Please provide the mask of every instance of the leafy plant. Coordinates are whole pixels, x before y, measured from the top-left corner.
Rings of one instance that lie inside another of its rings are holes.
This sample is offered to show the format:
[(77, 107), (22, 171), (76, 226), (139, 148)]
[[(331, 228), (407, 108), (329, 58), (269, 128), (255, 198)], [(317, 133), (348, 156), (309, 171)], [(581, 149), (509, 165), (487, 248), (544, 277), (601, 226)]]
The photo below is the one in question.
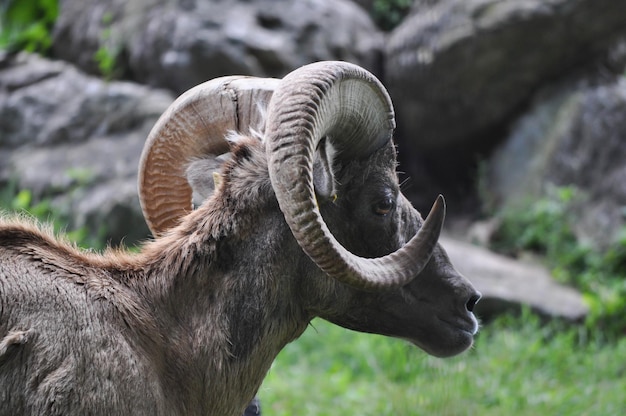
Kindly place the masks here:
[(89, 169), (85, 168), (70, 168), (65, 171), (65, 175), (69, 178), (75, 183), (75, 187), (80, 188), (84, 187), (90, 184), (94, 181), (94, 172)]
[(397, 26), (408, 13), (412, 4), (412, 0), (374, 0), (371, 13), (374, 20), (381, 29), (388, 31)]
[(0, 50), (25, 50), (31, 52), (46, 52), (52, 44), (51, 31), (58, 15), (58, 0), (9, 0), (0, 4)]
[(553, 275), (563, 283), (570, 284), (582, 291), (585, 299), (590, 308), (590, 313), (586, 323), (592, 334), (601, 338), (610, 339), (626, 335), (626, 228), (619, 233), (619, 237), (606, 250), (601, 251), (579, 242), (573, 230), (576, 218), (571, 208), (578, 196), (578, 190), (572, 186), (552, 189), (546, 197), (533, 201), (513, 209), (503, 210), (499, 215), (501, 222), (498, 230), (494, 237), (492, 248), (515, 256), (524, 251), (531, 251), (544, 256), (548, 265), (553, 269)]
[(515, 207), (506, 209), (496, 215), (501, 219), (500, 226), (493, 240), (492, 244), (497, 251), (504, 252), (510, 255), (516, 255), (520, 252), (528, 250), (546, 255), (550, 259), (558, 257), (561, 252), (572, 249), (578, 242), (572, 229), (568, 215), (569, 207), (576, 197), (576, 191), (574, 187), (550, 188), (546, 197), (538, 200), (530, 201)]
[(119, 46), (112, 37), (112, 29), (111, 27), (114, 19), (112, 13), (105, 13), (102, 18), (102, 23), (105, 27), (100, 34), (100, 46), (94, 54), (93, 58), (96, 63), (101, 74), (105, 79), (110, 80), (114, 78), (117, 74), (117, 61), (120, 50)]
[(107, 233), (105, 228), (100, 229), (97, 236), (91, 236), (87, 227), (85, 226), (70, 230), (65, 229), (70, 221), (70, 217), (60, 209), (54, 206), (50, 199), (43, 199), (35, 203), (32, 192), (27, 189), (18, 190), (17, 186), (15, 181), (10, 181), (0, 193), (0, 212), (21, 212), (26, 213), (43, 222), (52, 222), (55, 232), (65, 234), (69, 240), (84, 248), (93, 249), (102, 249), (105, 245), (103, 236)]

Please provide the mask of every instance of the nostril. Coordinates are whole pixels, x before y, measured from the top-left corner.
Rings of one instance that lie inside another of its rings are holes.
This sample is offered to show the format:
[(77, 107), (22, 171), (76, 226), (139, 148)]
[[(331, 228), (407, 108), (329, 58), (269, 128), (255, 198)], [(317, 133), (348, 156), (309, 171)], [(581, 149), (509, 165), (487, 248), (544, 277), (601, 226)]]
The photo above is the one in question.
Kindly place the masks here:
[(475, 305), (477, 304), (481, 297), (481, 295), (480, 293), (476, 293), (470, 297), (466, 304), (466, 308), (469, 312), (473, 312)]

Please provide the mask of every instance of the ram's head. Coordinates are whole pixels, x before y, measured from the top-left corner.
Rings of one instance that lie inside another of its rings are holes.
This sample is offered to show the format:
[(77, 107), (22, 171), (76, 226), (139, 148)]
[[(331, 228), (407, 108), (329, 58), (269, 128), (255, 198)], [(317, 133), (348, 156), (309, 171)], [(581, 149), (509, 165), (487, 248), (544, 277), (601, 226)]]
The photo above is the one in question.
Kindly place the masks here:
[(433, 355), (446, 356), (461, 352), (471, 345), (478, 326), (472, 310), (480, 295), (452, 266), (445, 252), (437, 243), (445, 213), (444, 199), (439, 196), (425, 222), (401, 192), (396, 173), (396, 158), (392, 135), (395, 125), (393, 108), (387, 92), (378, 80), (362, 68), (342, 62), (322, 62), (300, 68), (281, 80), (244, 77), (224, 77), (205, 83), (187, 92), (174, 103), (153, 129), (142, 157), (140, 179), (141, 202), (148, 224), (156, 236), (175, 225), (192, 208), (193, 200), (204, 200), (213, 192), (213, 173), (218, 179), (221, 166), (231, 150), (228, 136), (233, 132), (256, 137), (259, 145), (266, 147), (262, 157), (269, 198), (277, 202), (284, 217), (283, 226), (290, 229), (309, 267), (299, 267), (297, 276), (286, 276), (299, 280), (297, 295), (311, 316), (320, 316), (347, 328), (405, 338)]

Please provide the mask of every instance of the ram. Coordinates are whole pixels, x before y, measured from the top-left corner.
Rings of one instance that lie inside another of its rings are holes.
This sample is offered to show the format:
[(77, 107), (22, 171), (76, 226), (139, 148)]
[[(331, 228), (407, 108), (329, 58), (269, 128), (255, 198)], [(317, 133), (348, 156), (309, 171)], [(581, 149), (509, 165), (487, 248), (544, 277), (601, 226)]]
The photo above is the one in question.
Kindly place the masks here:
[(478, 326), (472, 310), (480, 295), (465, 278), (455, 271), (444, 250), (437, 242), (444, 217), (444, 200), (439, 196), (425, 222), (400, 191), (396, 173), (396, 151), (391, 137), (395, 123), (390, 99), (380, 82), (367, 71), (348, 63), (324, 62), (301, 67), (280, 80), (239, 77), (219, 78), (196, 87), (178, 98), (156, 124), (147, 141), (140, 164), (139, 190), (144, 215), (156, 238), (144, 244), (138, 254), (110, 249), (101, 254), (83, 251), (27, 220), (5, 218), (0, 224), (0, 415), (240, 415), (254, 396), (275, 357), (285, 345), (299, 337), (315, 316), (347, 328), (406, 339), (436, 357), (456, 355), (470, 347)]

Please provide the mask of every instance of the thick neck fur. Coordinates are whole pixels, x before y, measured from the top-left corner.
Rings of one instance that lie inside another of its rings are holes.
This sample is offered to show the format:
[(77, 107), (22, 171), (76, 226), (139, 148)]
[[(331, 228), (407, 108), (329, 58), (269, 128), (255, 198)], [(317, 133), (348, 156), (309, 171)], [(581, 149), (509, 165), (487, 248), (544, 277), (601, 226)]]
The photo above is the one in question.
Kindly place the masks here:
[(285, 240), (293, 238), (279, 210), (270, 185), (264, 149), (258, 141), (253, 140), (236, 146), (232, 159), (224, 170), (222, 184), (205, 204), (185, 217), (180, 225), (163, 238), (147, 246), (143, 254), (149, 260), (146, 269), (147, 296), (155, 296), (150, 302), (166, 339), (166, 361), (178, 363), (171, 370), (171, 377), (183, 376), (179, 383), (190, 383), (189, 370), (193, 371), (197, 384), (189, 385), (189, 396), (205, 403), (210, 414), (228, 414), (229, 408), (217, 410), (216, 403), (239, 403), (244, 407), (253, 396), (278, 352), (288, 343), (300, 335), (310, 319), (295, 302), (295, 280), (280, 278), (290, 274), (287, 264), (278, 259), (292, 259), (302, 256), (301, 252), (290, 253), (278, 252), (286, 247), (296, 247)]
[[(264, 150), (259, 142), (252, 141), (238, 145), (233, 159), (225, 169), (222, 184), (209, 201), (183, 218), (180, 224), (161, 239), (146, 244), (139, 254), (128, 254), (111, 250), (103, 255), (83, 252), (66, 243), (60, 243), (49, 234), (22, 223), (12, 229), (0, 223), (0, 234), (18, 236), (14, 229), (21, 226), (24, 236), (13, 243), (19, 252), (40, 260), (43, 276), (55, 274), (87, 286), (89, 291), (99, 291), (99, 298), (110, 302), (137, 339), (134, 343), (150, 361), (159, 377), (163, 393), (181, 413), (216, 415), (240, 414), (254, 395), (276, 355), (286, 344), (299, 336), (311, 319), (297, 302), (297, 267), (302, 254), (294, 242), (286, 243), (292, 236), (282, 217), (270, 187)], [(4, 245), (12, 244), (7, 239), (0, 247), (1, 256)]]

